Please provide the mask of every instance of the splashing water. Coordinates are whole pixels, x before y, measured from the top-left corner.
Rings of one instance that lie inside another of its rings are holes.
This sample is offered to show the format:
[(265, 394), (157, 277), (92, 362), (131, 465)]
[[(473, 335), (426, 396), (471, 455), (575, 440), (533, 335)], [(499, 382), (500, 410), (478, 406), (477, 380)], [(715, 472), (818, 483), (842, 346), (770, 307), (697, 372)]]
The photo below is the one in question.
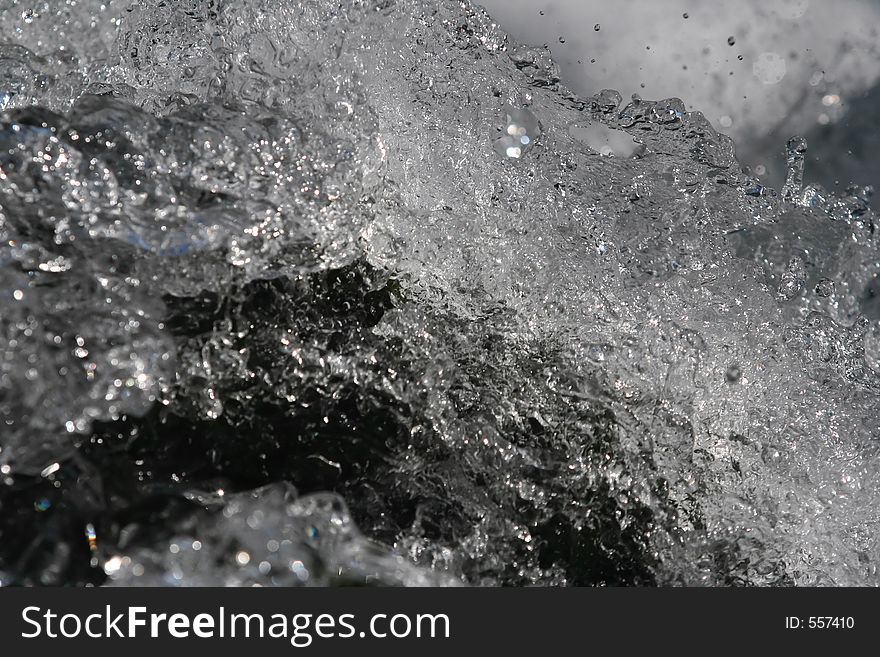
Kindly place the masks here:
[[(802, 185), (804, 141), (789, 141), (789, 177), (780, 197), (739, 169), (732, 142), (678, 99), (628, 102), (611, 90), (581, 99), (564, 88), (545, 53), (513, 44), (484, 11), (466, 2), (231, 2), (86, 0), (71, 6), (19, 1), (2, 7), (0, 170), (0, 566), (4, 583), (324, 584), (346, 582), (408, 584), (877, 584), (878, 544), (878, 249), (869, 189), (853, 187), (840, 197)], [(625, 133), (640, 145), (627, 156), (600, 154), (579, 136), (593, 126)]]

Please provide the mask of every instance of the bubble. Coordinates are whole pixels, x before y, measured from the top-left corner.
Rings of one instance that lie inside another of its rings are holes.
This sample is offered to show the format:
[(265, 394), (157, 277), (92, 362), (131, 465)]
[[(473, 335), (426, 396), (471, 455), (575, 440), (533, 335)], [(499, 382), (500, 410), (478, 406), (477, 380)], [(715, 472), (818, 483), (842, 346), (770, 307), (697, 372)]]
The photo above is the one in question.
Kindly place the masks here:
[(833, 279), (823, 277), (815, 286), (815, 293), (818, 297), (825, 298), (832, 296), (834, 292), (835, 286)]
[(731, 364), (727, 369), (725, 373), (725, 377), (728, 383), (735, 383), (739, 382), (742, 376), (742, 371), (739, 365), (735, 364)]
[(503, 131), (506, 135), (494, 141), (493, 148), (498, 154), (511, 159), (519, 159), (534, 146), (541, 133), (540, 123), (535, 115), (529, 108), (508, 106), (505, 110)]
[(786, 64), (785, 59), (775, 52), (764, 52), (759, 55), (753, 64), (753, 74), (761, 82), (767, 85), (779, 83), (786, 76)]

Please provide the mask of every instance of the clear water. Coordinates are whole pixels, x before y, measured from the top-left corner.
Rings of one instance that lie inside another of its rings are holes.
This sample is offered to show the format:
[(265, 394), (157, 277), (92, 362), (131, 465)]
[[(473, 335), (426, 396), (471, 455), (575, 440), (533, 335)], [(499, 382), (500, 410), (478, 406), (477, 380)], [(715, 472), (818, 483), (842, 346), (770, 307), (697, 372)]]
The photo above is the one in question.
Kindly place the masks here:
[[(0, 581), (24, 583), (326, 584), (349, 583), (824, 585), (878, 583), (880, 258), (869, 189), (853, 187), (840, 196), (802, 182), (805, 141), (789, 141), (789, 178), (779, 194), (740, 168), (731, 141), (678, 99), (624, 101), (612, 90), (581, 99), (559, 83), (559, 71), (545, 52), (516, 45), (484, 11), (466, 2), (146, 0), (2, 2), (0, 211)], [(622, 146), (602, 150), (595, 135), (613, 135)]]

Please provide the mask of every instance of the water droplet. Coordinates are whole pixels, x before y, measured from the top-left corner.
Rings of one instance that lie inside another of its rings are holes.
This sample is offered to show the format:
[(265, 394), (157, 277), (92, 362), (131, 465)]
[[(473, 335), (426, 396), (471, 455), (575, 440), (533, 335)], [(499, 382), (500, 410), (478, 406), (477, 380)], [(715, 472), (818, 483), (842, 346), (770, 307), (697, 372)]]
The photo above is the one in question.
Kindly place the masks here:
[(217, 397), (213, 388), (209, 388), (202, 393), (203, 402), (203, 410), (206, 417), (211, 420), (214, 420), (220, 417), (223, 413), (223, 402)]
[(781, 277), (779, 285), (777, 288), (777, 299), (780, 301), (788, 301), (796, 297), (800, 292), (803, 284), (806, 278), (806, 269), (803, 261), (800, 257), (795, 257), (790, 260), (787, 268)]
[(789, 277), (784, 277), (777, 289), (777, 296), (780, 301), (788, 301), (794, 298), (800, 290), (800, 287), (796, 279)]
[(782, 190), (782, 197), (784, 201), (791, 203), (799, 203), (803, 184), (804, 162), (807, 145), (806, 139), (800, 136), (795, 136), (788, 140), (785, 153), (786, 155), (787, 171), (786, 180)]
[(829, 278), (823, 278), (816, 284), (815, 291), (816, 295), (823, 298), (830, 297), (834, 292), (835, 285), (833, 280)]
[(735, 383), (740, 381), (742, 375), (742, 371), (739, 365), (735, 364), (730, 364), (725, 373), (726, 380), (730, 383)]
[(688, 19), (689, 18), (689, 14), (687, 13), (683, 13), (682, 15), (684, 19)]
[(745, 190), (745, 194), (751, 196), (759, 197), (763, 196), (766, 192), (766, 188), (762, 185), (758, 183), (753, 184)]
[(508, 158), (517, 159), (521, 157), (530, 149), (541, 134), (540, 123), (534, 113), (526, 108), (516, 108), (509, 105), (505, 111), (505, 120), (503, 128), (505, 135), (495, 141), (493, 145), (494, 149), (498, 154)]

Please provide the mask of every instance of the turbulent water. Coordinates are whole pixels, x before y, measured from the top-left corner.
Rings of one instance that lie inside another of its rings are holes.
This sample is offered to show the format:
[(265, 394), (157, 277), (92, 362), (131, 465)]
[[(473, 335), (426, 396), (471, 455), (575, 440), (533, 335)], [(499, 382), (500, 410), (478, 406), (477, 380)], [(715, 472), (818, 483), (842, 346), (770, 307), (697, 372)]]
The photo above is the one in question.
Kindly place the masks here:
[[(615, 91), (581, 99), (563, 88), (547, 51), (518, 46), (474, 4), (447, 0), (178, 0), (1, 0), (0, 10), (0, 582), (30, 584), (628, 584), (751, 585), (878, 584), (880, 483), (880, 252), (868, 189), (853, 187), (842, 197), (802, 184), (804, 140), (789, 141), (789, 180), (778, 194), (741, 171), (732, 142), (677, 99), (623, 101)], [(599, 153), (595, 130), (629, 144), (628, 156)]]

